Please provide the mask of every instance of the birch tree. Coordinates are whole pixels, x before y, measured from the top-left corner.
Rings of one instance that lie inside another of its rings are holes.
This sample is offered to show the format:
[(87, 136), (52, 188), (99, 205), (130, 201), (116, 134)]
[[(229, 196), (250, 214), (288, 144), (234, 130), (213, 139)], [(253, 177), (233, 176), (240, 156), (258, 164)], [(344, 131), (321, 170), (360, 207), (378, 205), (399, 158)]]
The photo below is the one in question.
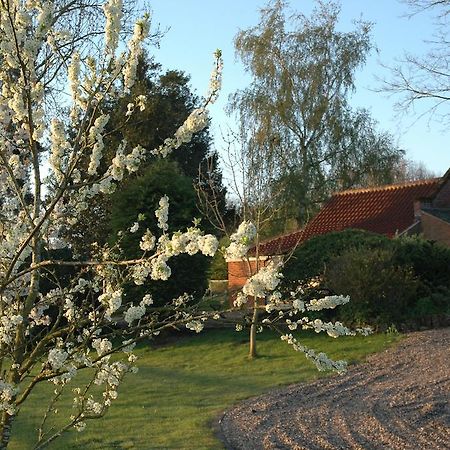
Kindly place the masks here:
[(369, 172), (373, 183), (383, 184), (386, 180), (386, 168), (402, 155), (389, 135), (378, 132), (374, 121), (366, 110), (353, 111), (349, 104), (349, 96), (355, 89), (355, 72), (363, 66), (372, 47), (370, 34), (371, 23), (357, 22), (352, 30), (344, 32), (338, 30), (339, 10), (337, 3), (329, 1), (318, 2), (310, 16), (289, 11), (287, 1), (270, 1), (261, 11), (259, 24), (239, 32), (235, 38), (236, 54), (252, 77), (251, 85), (232, 94), (229, 108), (237, 117), (248, 136), (243, 153), (259, 153), (277, 169), (278, 175), (273, 184), (275, 190), (286, 189), (285, 214), (297, 220), (299, 227), (306, 222), (334, 189), (365, 185), (366, 180), (363, 174)]

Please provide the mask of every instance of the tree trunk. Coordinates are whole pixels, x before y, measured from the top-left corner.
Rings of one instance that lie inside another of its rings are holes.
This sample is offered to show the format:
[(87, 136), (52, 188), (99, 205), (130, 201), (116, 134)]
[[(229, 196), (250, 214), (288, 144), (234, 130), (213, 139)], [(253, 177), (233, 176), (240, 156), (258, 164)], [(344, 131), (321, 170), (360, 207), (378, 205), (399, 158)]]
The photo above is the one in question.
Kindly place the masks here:
[(1, 413), (0, 428), (0, 449), (3, 450), (7, 448), (11, 435), (12, 424), (13, 422), (14, 416), (11, 416), (4, 411)]
[(249, 353), (248, 357), (251, 359), (257, 357), (256, 338), (256, 336), (258, 321), (259, 312), (258, 307), (258, 302), (257, 298), (255, 298), (254, 303), (254, 307), (251, 326), (250, 328), (249, 345)]

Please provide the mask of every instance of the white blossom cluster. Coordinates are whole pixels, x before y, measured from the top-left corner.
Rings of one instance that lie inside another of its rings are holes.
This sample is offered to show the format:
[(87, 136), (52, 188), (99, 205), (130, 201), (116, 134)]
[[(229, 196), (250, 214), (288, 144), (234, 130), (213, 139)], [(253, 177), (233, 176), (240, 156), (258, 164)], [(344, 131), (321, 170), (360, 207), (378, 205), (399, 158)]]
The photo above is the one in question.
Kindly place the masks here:
[(287, 325), (290, 330), (296, 330), (299, 325), (303, 330), (310, 329), (314, 329), (315, 333), (326, 332), (330, 336), (334, 338), (341, 336), (352, 336), (356, 335), (356, 331), (351, 330), (343, 325), (341, 322), (326, 322), (326, 323), (319, 319), (310, 320), (308, 317), (303, 317), (297, 320), (292, 320), (288, 318), (285, 321)]
[(33, 321), (36, 326), (39, 325), (49, 325), (50, 323), (50, 316), (43, 313), (49, 308), (48, 304), (44, 303), (37, 303), (31, 310), (29, 316), (28, 316), (31, 321)]
[(197, 332), (195, 333), (199, 333), (202, 331), (204, 327), (204, 323), (198, 320), (193, 320), (191, 321), (186, 323), (186, 328), (190, 330)]
[(247, 280), (242, 290), (243, 294), (260, 298), (266, 297), (268, 293), (275, 290), (279, 283), (282, 276), (280, 269), (280, 265), (270, 261), (269, 264), (263, 267), (254, 275)]
[(131, 102), (127, 104), (127, 111), (125, 114), (126, 117), (131, 117), (134, 112), (136, 108), (137, 107), (141, 112), (145, 110), (146, 106), (147, 97), (144, 95), (138, 95), (135, 100), (135, 103)]
[(233, 302), (233, 304), (236, 308), (240, 308), (248, 302), (248, 297), (241, 291), (237, 293), (236, 297)]
[[(213, 256), (217, 250), (218, 246), (218, 241), (216, 237), (210, 234), (204, 235), (200, 229), (194, 226), (189, 228), (184, 232), (179, 231), (174, 233), (171, 238), (165, 233), (168, 229), (168, 211), (169, 203), (168, 199), (165, 195), (160, 201), (160, 207), (155, 213), (158, 220), (158, 225), (164, 232), (158, 240), (152, 234), (149, 230), (144, 233), (139, 244), (142, 251), (148, 251), (156, 248), (156, 253), (153, 257), (134, 265), (131, 270), (132, 277), (135, 284), (142, 285), (148, 277), (154, 280), (168, 280), (171, 275), (171, 269), (168, 263), (169, 259), (182, 253), (193, 255), (199, 252), (207, 256)], [(139, 227), (138, 221), (131, 227), (130, 232), (136, 232)]]
[(112, 349), (112, 345), (111, 341), (105, 338), (94, 338), (92, 342), (92, 346), (96, 351), (98, 355), (99, 356), (103, 356), (109, 353)]
[(64, 125), (61, 121), (54, 118), (51, 123), (51, 153), (49, 159), (49, 163), (54, 172), (56, 177), (58, 181), (62, 181), (63, 175), (63, 166), (62, 168), (63, 157), (66, 153), (71, 148), (65, 134)]
[(106, 18), (105, 35), (105, 49), (107, 54), (114, 56), (119, 42), (119, 34), (121, 30), (121, 23), (123, 15), (122, 7), (123, 8), (122, 0), (111, 0), (103, 5), (103, 10)]
[(211, 74), (210, 81), (208, 89), (206, 96), (210, 103), (214, 103), (217, 99), (221, 88), (222, 82), (223, 60), (222, 61), (221, 51), (217, 50), (214, 54), (215, 58), (216, 58), (215, 65), (213, 69)]
[(51, 348), (48, 354), (48, 362), (53, 370), (57, 371), (63, 367), (68, 357), (68, 353), (65, 350), (57, 348)]
[(325, 309), (333, 309), (337, 306), (346, 304), (350, 301), (350, 297), (348, 296), (332, 295), (334, 296), (326, 296), (319, 299), (312, 299), (307, 306), (307, 310), (313, 311), (317, 311)]
[(186, 253), (190, 255), (193, 255), (199, 252), (207, 256), (214, 256), (218, 247), (218, 241), (216, 237), (210, 234), (204, 235), (202, 231), (195, 227), (189, 227), (186, 232), (175, 232), (170, 240), (162, 242), (164, 246), (164, 252), (168, 257), (176, 256), (182, 253)]
[[(135, 321), (139, 321), (147, 312), (146, 306), (147, 307), (153, 304), (153, 300), (151, 294), (145, 294), (138, 306), (131, 304), (128, 308), (124, 313), (124, 319), (130, 327)], [(128, 346), (123, 351), (130, 351), (132, 347)]]
[(76, 107), (81, 105), (79, 101), (81, 92), (80, 89), (80, 73), (81, 69), (80, 58), (80, 54), (76, 51), (72, 56), (71, 60), (68, 67), (68, 78), (69, 84), (72, 100), (74, 104), (72, 110), (72, 115), (71, 117), (74, 122), (76, 119)]
[(252, 244), (254, 239), (256, 236), (256, 228), (253, 223), (247, 221), (243, 221), (239, 226), (237, 231), (230, 236), (231, 243), (225, 250), (225, 257), (228, 259), (241, 259), (245, 257)]
[(137, 21), (134, 28), (134, 32), (132, 37), (128, 43), (129, 53), (123, 71), (125, 89), (129, 91), (134, 84), (136, 79), (136, 74), (139, 57), (143, 54), (142, 45), (149, 33), (150, 21), (148, 14), (145, 17)]
[(282, 335), (281, 339), (286, 342), (293, 347), (295, 351), (299, 351), (304, 353), (306, 357), (312, 361), (316, 366), (319, 371), (323, 371), (334, 370), (339, 373), (343, 373), (347, 370), (347, 365), (346, 361), (341, 360), (335, 361), (329, 358), (326, 354), (322, 352), (317, 354), (314, 350), (308, 348), (300, 344), (297, 339), (292, 336), (292, 334), (288, 334), (286, 335)]
[(169, 201), (168, 197), (165, 195), (160, 199), (159, 204), (159, 208), (155, 211), (155, 215), (158, 220), (158, 227), (164, 231), (168, 231), (168, 223)]
[(98, 300), (105, 306), (105, 316), (109, 319), (111, 319), (111, 315), (115, 312), (121, 307), (122, 303), (122, 296), (123, 292), (122, 289), (115, 289), (109, 286), (108, 287), (105, 292), (99, 296)]
[(117, 399), (118, 395), (117, 388), (123, 379), (125, 374), (129, 372), (135, 372), (135, 367), (119, 361), (111, 363), (108, 362), (108, 358), (102, 358), (97, 365), (96, 375), (94, 381), (95, 385), (104, 386), (104, 390), (102, 394), (101, 398), (95, 399), (93, 395), (88, 395), (79, 388), (75, 388), (72, 390), (75, 395), (73, 399), (73, 408), (78, 409), (78, 414), (70, 417), (75, 429), (80, 432), (84, 430), (86, 426), (85, 418), (89, 418), (102, 417), (113, 401)]
[(103, 135), (104, 129), (110, 118), (108, 114), (97, 117), (89, 132), (89, 141), (93, 146), (90, 161), (88, 168), (88, 175), (95, 175), (100, 164), (100, 160), (102, 159), (104, 146)]
[(0, 342), (7, 345), (12, 344), (17, 330), (17, 326), (23, 322), (23, 317), (19, 314), (14, 314), (6, 315), (4, 312), (0, 319)]
[(0, 411), (4, 411), (11, 415), (12, 415), (16, 412), (16, 408), (14, 404), (14, 398), (18, 392), (18, 388), (12, 384), (9, 383), (0, 378)]
[(141, 250), (146, 251), (151, 251), (155, 246), (156, 241), (156, 237), (152, 234), (150, 230), (149, 231), (148, 228), (142, 237), (139, 245), (140, 245)]
[(134, 321), (138, 321), (139, 320), (144, 316), (145, 312), (146, 311), (144, 306), (140, 305), (136, 306), (131, 306), (126, 310), (124, 316), (124, 320), (128, 323), (129, 327)]
[[(172, 272), (170, 268), (167, 263), (169, 257), (163, 254), (161, 254), (151, 261), (151, 267), (150, 265), (151, 270), (150, 275), (153, 280), (160, 280), (167, 281), (171, 275)], [(136, 281), (135, 279), (135, 283), (138, 284)]]

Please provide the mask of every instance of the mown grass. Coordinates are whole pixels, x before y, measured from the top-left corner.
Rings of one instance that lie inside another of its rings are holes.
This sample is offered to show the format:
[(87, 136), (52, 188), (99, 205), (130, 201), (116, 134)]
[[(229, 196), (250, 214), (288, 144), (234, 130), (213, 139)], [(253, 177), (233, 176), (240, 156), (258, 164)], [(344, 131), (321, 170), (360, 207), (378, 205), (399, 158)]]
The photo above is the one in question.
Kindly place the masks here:
[[(295, 352), (275, 334), (265, 332), (259, 336), (258, 347), (260, 358), (248, 361), (246, 335), (229, 330), (210, 330), (158, 348), (143, 344), (137, 351), (140, 368), (138, 374), (129, 376), (119, 391), (119, 396), (104, 419), (88, 422), (85, 432), (70, 431), (52, 443), (49, 449), (219, 449), (223, 447), (214, 434), (214, 426), (221, 411), (242, 399), (260, 394), (276, 386), (313, 380), (323, 375), (300, 354)], [(368, 354), (382, 350), (399, 338), (380, 334), (367, 337), (349, 337), (334, 339), (321, 335), (307, 334), (302, 343), (313, 348), (325, 351), (332, 357), (354, 362), (364, 359)], [(39, 387), (23, 408), (15, 424), (10, 448), (14, 450), (32, 449), (35, 441), (36, 430), (53, 386), (47, 383)], [(70, 400), (68, 396), (64, 405), (59, 407), (59, 412), (52, 419), (56, 424), (61, 423), (63, 418), (71, 414)], [(81, 380), (87, 375), (79, 374)]]

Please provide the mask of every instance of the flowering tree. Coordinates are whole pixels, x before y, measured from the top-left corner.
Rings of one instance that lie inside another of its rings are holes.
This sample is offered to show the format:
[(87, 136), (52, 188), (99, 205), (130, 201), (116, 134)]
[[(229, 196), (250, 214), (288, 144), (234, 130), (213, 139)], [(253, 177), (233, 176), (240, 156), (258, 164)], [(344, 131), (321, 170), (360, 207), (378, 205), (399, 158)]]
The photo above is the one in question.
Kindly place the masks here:
[[(103, 7), (105, 26), (103, 52), (96, 58), (75, 52), (74, 37), (62, 27), (71, 3), (34, 0), (8, 0), (0, 4), (0, 77), (1, 81), (0, 114), (0, 353), (2, 368), (0, 379), (0, 447), (6, 448), (10, 439), (13, 421), (35, 387), (46, 380), (56, 386), (40, 428), (36, 448), (42, 448), (70, 428), (82, 430), (88, 420), (102, 417), (117, 395), (117, 388), (126, 373), (136, 371), (133, 349), (136, 341), (157, 336), (162, 330), (181, 325), (199, 333), (208, 314), (190, 307), (185, 296), (174, 299), (163, 308), (155, 308), (148, 292), (140, 298), (127, 298), (123, 289), (125, 281), (141, 285), (150, 280), (168, 280), (172, 273), (168, 261), (179, 253), (213, 255), (218, 247), (217, 238), (202, 232), (196, 223), (186, 230), (172, 232), (168, 229), (169, 197), (163, 196), (154, 215), (160, 233), (156, 235), (141, 227), (142, 219), (139, 215), (131, 229), (120, 231), (117, 245), (96, 248), (93, 259), (81, 260), (72, 254), (65, 259), (51, 257), (53, 249), (66, 245), (62, 238), (88, 210), (88, 201), (101, 193), (107, 195), (113, 193), (126, 173), (135, 172), (148, 155), (166, 156), (208, 124), (207, 106), (216, 100), (221, 80), (221, 54), (217, 52), (209, 90), (203, 105), (193, 111), (175, 134), (155, 150), (137, 145), (130, 149), (125, 141), (119, 144), (111, 164), (104, 169), (102, 161), (108, 116), (103, 107), (113, 98), (128, 92), (135, 82), (136, 68), (150, 25), (148, 14), (137, 21), (125, 47), (121, 42), (122, 0), (108, 0)], [(280, 296), (275, 290), (281, 275), (279, 265), (271, 265), (249, 279), (240, 298), (243, 304), (245, 295), (268, 297), (272, 312), (280, 307)], [(55, 404), (69, 386), (73, 395), (73, 413), (61, 429), (48, 429), (45, 422), (49, 411), (56, 412)], [(233, 236), (228, 254), (245, 258), (254, 234), (252, 225), (245, 222)], [(131, 260), (124, 258), (120, 243), (125, 233), (139, 233), (140, 256)], [(285, 338), (298, 350), (302, 350), (321, 368), (343, 369), (343, 365), (302, 347), (291, 335)], [(342, 325), (317, 323), (303, 317), (298, 324), (334, 335), (351, 333)], [(67, 87), (69, 100), (58, 109), (50, 108), (55, 79)], [(138, 110), (145, 108), (145, 98), (140, 96), (128, 105), (124, 123)], [(290, 329), (296, 314), (313, 306), (291, 301)], [(78, 385), (77, 373), (88, 368), (92, 376), (87, 385)], [(339, 296), (314, 304), (314, 308), (333, 306), (343, 301)], [(266, 325), (277, 324), (285, 314), (280, 310), (276, 316), (266, 319)], [(61, 268), (71, 268), (70, 274), (60, 278)]]
[[(200, 324), (192, 313), (181, 308), (186, 298), (177, 298), (170, 313), (149, 312), (153, 300), (148, 294), (139, 299), (124, 299), (122, 285), (126, 278), (143, 285), (145, 279), (166, 280), (170, 275), (169, 259), (181, 253), (213, 255), (217, 247), (217, 239), (211, 235), (204, 235), (196, 225), (185, 231), (170, 235), (167, 226), (169, 199), (164, 195), (155, 214), (161, 234), (157, 238), (144, 229), (140, 243), (141, 258), (123, 261), (119, 244), (113, 248), (98, 248), (95, 260), (81, 261), (74, 257), (67, 260), (49, 258), (53, 249), (61, 245), (61, 230), (71, 228), (86, 211), (88, 200), (101, 193), (112, 194), (126, 172), (135, 172), (148, 154), (167, 155), (208, 124), (206, 107), (215, 100), (220, 85), (221, 59), (217, 52), (210, 91), (203, 106), (193, 111), (176, 133), (157, 149), (127, 148), (126, 142), (120, 143), (110, 166), (100, 171), (104, 147), (105, 127), (110, 117), (103, 113), (103, 106), (112, 98), (128, 92), (135, 82), (136, 68), (150, 24), (148, 15), (138, 20), (123, 52), (119, 53), (122, 9), (122, 0), (111, 0), (104, 5), (105, 31), (103, 56), (83, 58), (77, 51), (65, 52), (66, 47), (74, 48), (72, 35), (60, 27), (68, 10), (66, 4), (54, 2), (14, 1), (3, 3), (0, 10), (1, 93), (0, 106), (1, 137), (0, 150), (1, 231), (0, 246), (0, 343), (3, 370), (0, 382), (1, 410), (0, 428), (2, 448), (8, 444), (13, 419), (35, 386), (48, 379), (56, 384), (55, 401), (69, 382), (75, 379), (78, 370), (91, 367), (94, 374), (91, 385), (75, 389), (75, 412), (66, 427), (83, 428), (87, 418), (101, 417), (117, 394), (116, 388), (126, 372), (134, 371), (132, 348), (137, 339), (157, 334), (166, 327), (181, 322), (194, 329), (199, 329)], [(52, 116), (47, 97), (52, 94), (51, 76), (61, 80), (65, 75), (70, 93), (67, 117)], [(57, 268), (62, 266), (75, 268), (73, 279), (63, 283), (57, 277)], [(141, 96), (129, 105), (124, 124), (135, 110), (145, 108), (145, 98)], [(38, 445), (44, 445), (54, 439), (62, 430), (49, 435), (41, 428)], [(103, 385), (104, 391), (99, 402), (89, 392), (92, 384)], [(124, 351), (125, 361), (110, 362), (110, 354)], [(139, 221), (125, 232), (138, 232)], [(128, 327), (119, 331), (118, 321)]]

